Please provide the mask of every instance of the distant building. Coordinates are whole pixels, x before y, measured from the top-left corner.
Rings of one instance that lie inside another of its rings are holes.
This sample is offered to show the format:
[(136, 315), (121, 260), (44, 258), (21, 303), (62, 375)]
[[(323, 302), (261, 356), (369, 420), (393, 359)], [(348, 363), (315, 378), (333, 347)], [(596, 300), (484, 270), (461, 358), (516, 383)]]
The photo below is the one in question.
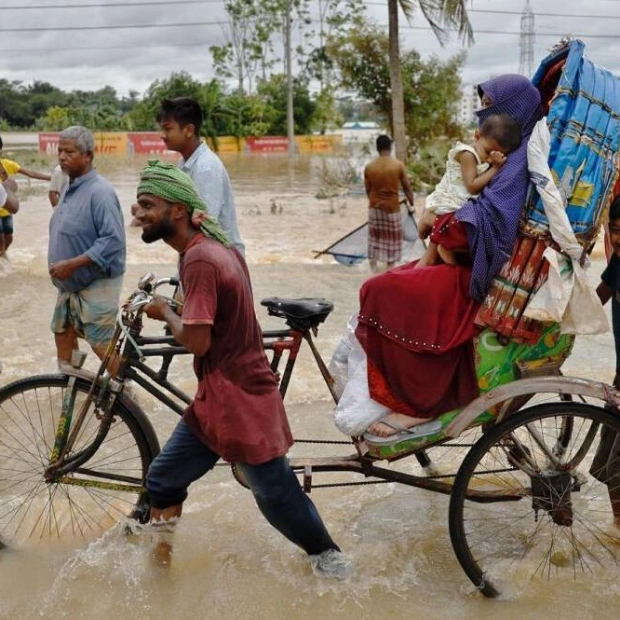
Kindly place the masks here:
[(342, 135), (344, 144), (365, 144), (374, 141), (379, 134), (383, 132), (381, 126), (377, 123), (373, 121), (351, 121), (343, 124), (341, 128), (337, 129), (334, 133)]
[(458, 105), (457, 114), (457, 122), (463, 126), (468, 127), (476, 123), (475, 111), (480, 110), (480, 100), (477, 89), (477, 84), (468, 84), (463, 86), (461, 99)]

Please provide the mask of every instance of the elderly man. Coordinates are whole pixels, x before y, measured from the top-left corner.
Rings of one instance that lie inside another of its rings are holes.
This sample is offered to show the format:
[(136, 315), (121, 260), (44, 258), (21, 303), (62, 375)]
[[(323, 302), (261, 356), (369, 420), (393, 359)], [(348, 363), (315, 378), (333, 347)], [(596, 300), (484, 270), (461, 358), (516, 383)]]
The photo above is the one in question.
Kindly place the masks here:
[(113, 188), (93, 167), (94, 141), (92, 133), (83, 126), (72, 126), (61, 132), (58, 148), (58, 159), (61, 169), (69, 178), (70, 182), (51, 218), (49, 228), (48, 266), (52, 281), (59, 291), (51, 325), (55, 338), (59, 364), (70, 361), (72, 351), (78, 347), (78, 337), (85, 339), (100, 358), (104, 356), (114, 330), (125, 265), (125, 238), (123, 218), (119, 201)]
[[(260, 510), (272, 525), (309, 555), (315, 572), (322, 576), (345, 578), (350, 566), (328, 533), (314, 505), (303, 491), (285, 456), (293, 441), (276, 381), (263, 349), (261, 331), (255, 314), (249, 275), (244, 259), (229, 242), (215, 219), (208, 217), (197, 228), (191, 217), (206, 209), (190, 177), (174, 166), (154, 161), (142, 171), (134, 213), (143, 230), (142, 238), (147, 244), (161, 239), (180, 254), (180, 276), (185, 293), (182, 315), (178, 315), (163, 298), (157, 297), (144, 308), (149, 317), (166, 322), (176, 340), (194, 354), (194, 367), (198, 381), (197, 393), (168, 441), (149, 469), (146, 485), (151, 503), (151, 522), (164, 531), (181, 513), (189, 485), (213, 468), (220, 458), (237, 464), (251, 489)], [(158, 547), (160, 561), (169, 562), (170, 542), (161, 540)]]

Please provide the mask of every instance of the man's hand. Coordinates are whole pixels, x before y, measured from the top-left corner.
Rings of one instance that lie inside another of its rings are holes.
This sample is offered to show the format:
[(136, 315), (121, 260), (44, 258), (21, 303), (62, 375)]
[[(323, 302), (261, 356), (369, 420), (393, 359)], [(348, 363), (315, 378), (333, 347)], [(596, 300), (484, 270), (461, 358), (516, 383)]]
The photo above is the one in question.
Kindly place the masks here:
[(163, 296), (155, 295), (150, 303), (149, 303), (143, 307), (144, 313), (151, 319), (162, 321), (166, 321), (170, 315), (169, 313), (173, 311), (168, 301)]
[(51, 264), (49, 270), (50, 275), (55, 278), (59, 280), (64, 280), (69, 278), (80, 266), (80, 265), (76, 259), (68, 259)]
[(420, 218), (418, 223), (418, 227), (419, 235), (421, 239), (426, 239), (430, 234), (435, 221), (438, 216), (432, 212), (425, 209), (422, 214)]

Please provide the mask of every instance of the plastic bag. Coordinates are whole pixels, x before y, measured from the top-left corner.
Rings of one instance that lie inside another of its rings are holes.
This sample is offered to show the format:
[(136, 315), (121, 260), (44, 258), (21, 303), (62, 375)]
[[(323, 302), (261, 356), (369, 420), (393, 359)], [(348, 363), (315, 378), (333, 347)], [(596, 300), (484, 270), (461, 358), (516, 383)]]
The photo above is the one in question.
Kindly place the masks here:
[(328, 365), (328, 369), (334, 381), (333, 388), (339, 399), (342, 394), (345, 386), (348, 380), (348, 358), (354, 342), (356, 339), (355, 334), (355, 330), (357, 326), (357, 315), (353, 314), (350, 318), (347, 324), (347, 329), (336, 348)]
[(354, 338), (348, 360), (348, 380), (338, 404), (334, 412), (335, 424), (340, 431), (349, 436), (357, 436), (362, 434), (370, 425), (384, 417), (391, 410), (371, 399), (369, 392), (367, 370), (367, 360), (366, 355), (358, 340)]
[(523, 314), (530, 318), (545, 322), (556, 322), (560, 323), (562, 333), (577, 334), (595, 334), (604, 333), (609, 330), (609, 323), (604, 309), (590, 283), (586, 273), (577, 262), (557, 252), (551, 248), (547, 248), (543, 254), (549, 263), (548, 279), (528, 303)]

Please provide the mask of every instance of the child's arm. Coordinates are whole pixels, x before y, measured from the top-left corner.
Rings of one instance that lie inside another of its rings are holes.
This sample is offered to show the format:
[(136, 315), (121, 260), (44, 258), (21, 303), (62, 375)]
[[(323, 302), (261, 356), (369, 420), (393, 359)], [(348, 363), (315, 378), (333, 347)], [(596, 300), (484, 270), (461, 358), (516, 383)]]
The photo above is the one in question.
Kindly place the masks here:
[(20, 167), (18, 173), (31, 178), (46, 181), (51, 181), (51, 175), (46, 174), (33, 171)]
[(500, 153), (501, 157), (494, 154), (499, 153), (494, 151), (489, 158), (490, 168), (478, 176), (477, 171), (477, 162), (474, 154), (468, 151), (462, 151), (455, 156), (461, 167), (463, 182), (468, 192), (472, 194), (477, 194), (482, 191), (500, 169), (506, 159), (504, 155)]

